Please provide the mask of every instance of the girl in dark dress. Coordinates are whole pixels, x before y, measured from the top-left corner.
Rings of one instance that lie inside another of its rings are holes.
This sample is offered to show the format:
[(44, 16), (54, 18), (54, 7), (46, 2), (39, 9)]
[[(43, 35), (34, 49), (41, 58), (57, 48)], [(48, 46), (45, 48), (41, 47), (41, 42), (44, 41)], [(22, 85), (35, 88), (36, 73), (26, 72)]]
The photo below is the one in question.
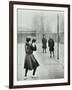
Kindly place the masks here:
[(34, 53), (32, 52), (37, 50), (35, 43), (36, 41), (37, 40), (33, 39), (31, 44), (29, 43), (31, 39), (29, 38), (26, 39), (25, 50), (26, 53), (24, 65), (25, 71), (25, 75), (24, 79), (25, 79), (27, 78), (27, 74), (28, 70), (33, 70), (33, 74), (32, 77), (35, 77), (35, 73), (37, 68), (39, 65), (39, 64), (35, 58), (33, 54)]
[(42, 42), (43, 53), (46, 53), (47, 43), (47, 38), (46, 40), (45, 35), (43, 35)]
[(50, 53), (50, 57), (52, 57), (52, 53), (54, 57), (54, 40), (50, 38), (48, 41), (48, 44)]

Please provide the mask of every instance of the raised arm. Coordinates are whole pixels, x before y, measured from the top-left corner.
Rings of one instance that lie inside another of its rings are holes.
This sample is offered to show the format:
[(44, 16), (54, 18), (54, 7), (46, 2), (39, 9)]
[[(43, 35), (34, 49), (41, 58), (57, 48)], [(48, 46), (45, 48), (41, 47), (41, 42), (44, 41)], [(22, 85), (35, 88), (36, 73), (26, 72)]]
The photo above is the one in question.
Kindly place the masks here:
[(31, 49), (34, 51), (38, 50), (37, 49), (36, 45), (31, 45)]

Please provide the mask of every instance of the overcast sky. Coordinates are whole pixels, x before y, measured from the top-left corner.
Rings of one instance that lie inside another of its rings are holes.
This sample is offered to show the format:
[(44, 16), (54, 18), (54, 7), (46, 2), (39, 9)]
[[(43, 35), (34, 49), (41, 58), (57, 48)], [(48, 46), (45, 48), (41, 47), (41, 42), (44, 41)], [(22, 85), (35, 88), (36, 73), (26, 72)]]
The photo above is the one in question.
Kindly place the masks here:
[(18, 24), (17, 27), (18, 25), (18, 31), (24, 31), (28, 30), (26, 31), (39, 30), (37, 31), (41, 30), (42, 25), (44, 28), (44, 32), (53, 32), (54, 33), (55, 32), (56, 34), (57, 30), (57, 13), (59, 13), (59, 30), (60, 32), (64, 32), (64, 14), (62, 10), (62, 12), (60, 11), (51, 11), (37, 10), (31, 10), (19, 9), (17, 10), (17, 14), (18, 20), (17, 18), (18, 22), (17, 20)]

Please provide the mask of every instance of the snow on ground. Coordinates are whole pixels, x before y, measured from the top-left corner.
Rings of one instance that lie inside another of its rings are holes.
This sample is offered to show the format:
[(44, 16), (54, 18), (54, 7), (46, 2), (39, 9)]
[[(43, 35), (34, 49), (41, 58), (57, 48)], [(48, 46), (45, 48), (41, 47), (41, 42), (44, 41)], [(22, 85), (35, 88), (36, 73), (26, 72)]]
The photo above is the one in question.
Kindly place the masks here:
[[(37, 77), (36, 79), (38, 80), (41, 79), (41, 80), (44, 79), (55, 79), (64, 78), (64, 44), (60, 44), (59, 47), (59, 61), (57, 58), (57, 43), (55, 43), (55, 54), (54, 58), (52, 57), (51, 59), (49, 56), (49, 49), (47, 46), (47, 53), (43, 53), (42, 50), (42, 46), (39, 42), (39, 44), (37, 44), (37, 50), (38, 51), (34, 52), (35, 59), (36, 58), (40, 65), (37, 69), (36, 73)], [(17, 60), (18, 58), (17, 63), (17, 80), (22, 81), (20, 80), (24, 80), (24, 73), (25, 75), (24, 64), (25, 52), (24, 43), (19, 43), (17, 48), (18, 52), (17, 50), (18, 53)], [(32, 74), (33, 71), (28, 71), (27, 78), (27, 80), (33, 80), (33, 78), (31, 78)]]

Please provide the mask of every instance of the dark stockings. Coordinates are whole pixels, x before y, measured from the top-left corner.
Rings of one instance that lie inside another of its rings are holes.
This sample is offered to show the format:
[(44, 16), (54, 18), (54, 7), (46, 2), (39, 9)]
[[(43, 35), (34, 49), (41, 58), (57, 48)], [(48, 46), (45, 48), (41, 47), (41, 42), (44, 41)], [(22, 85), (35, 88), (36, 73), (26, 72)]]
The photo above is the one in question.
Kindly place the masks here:
[(28, 69), (25, 69), (25, 76), (27, 76)]
[(52, 52), (53, 54), (53, 58), (54, 56), (54, 51), (50, 51), (50, 57), (52, 57)]
[(33, 73), (34, 76), (37, 68), (34, 68)]
[(45, 52), (46, 54), (46, 49), (43, 49), (43, 54)]
[[(25, 69), (25, 78), (27, 75), (28, 69)], [(33, 73), (34, 76), (37, 68), (34, 68)]]
[(54, 50), (53, 52), (53, 58), (54, 56)]
[(51, 56), (51, 50), (50, 52), (50, 58)]

